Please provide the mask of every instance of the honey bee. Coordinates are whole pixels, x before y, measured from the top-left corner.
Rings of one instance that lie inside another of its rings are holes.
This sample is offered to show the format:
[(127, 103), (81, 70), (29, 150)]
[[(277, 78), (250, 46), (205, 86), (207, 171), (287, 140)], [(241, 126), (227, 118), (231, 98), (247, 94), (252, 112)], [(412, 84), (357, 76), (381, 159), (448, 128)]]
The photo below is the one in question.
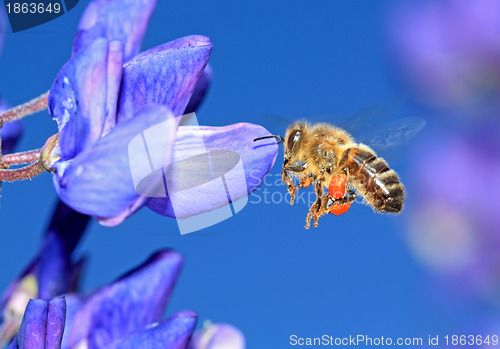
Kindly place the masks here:
[[(254, 142), (266, 138), (275, 138), (284, 143), (284, 162), (282, 172), (282, 179), (291, 195), (290, 204), (294, 204), (295, 194), (298, 189), (314, 185), (316, 200), (311, 206), (307, 215), (305, 228), (309, 229), (311, 222), (317, 228), (320, 216), (330, 213), (337, 215), (347, 212), (351, 205), (358, 195), (362, 196), (367, 204), (378, 212), (398, 214), (402, 211), (405, 198), (405, 189), (396, 172), (390, 168), (386, 161), (380, 157), (369, 147), (361, 143), (356, 143), (353, 137), (344, 129), (325, 123), (308, 124), (305, 120), (294, 123), (288, 127), (284, 139), (278, 135), (256, 138)], [(295, 186), (294, 178), (299, 179), (299, 183)]]

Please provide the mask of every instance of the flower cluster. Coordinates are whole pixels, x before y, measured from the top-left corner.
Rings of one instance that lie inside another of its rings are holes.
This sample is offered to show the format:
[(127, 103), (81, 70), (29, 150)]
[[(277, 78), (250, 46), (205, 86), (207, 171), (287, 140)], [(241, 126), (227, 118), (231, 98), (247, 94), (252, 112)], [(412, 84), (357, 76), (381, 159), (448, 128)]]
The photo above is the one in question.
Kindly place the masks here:
[(390, 25), (390, 41), (399, 71), (415, 99), (429, 106), (446, 109), (455, 112), (465, 109), (473, 113), (486, 107), (499, 107), (498, 98), (500, 91), (499, 67), (500, 55), (500, 39), (497, 34), (500, 29), (500, 3), (495, 0), (464, 1), (460, 0), (446, 0), (438, 2), (424, 1), (411, 4), (405, 3), (394, 11)]
[[(220, 196), (206, 191), (197, 198), (197, 205), (192, 205), (190, 196), (179, 196), (181, 210), (174, 213), (168, 193), (163, 197), (152, 197), (137, 190), (131, 174), (131, 167), (138, 167), (141, 172), (148, 171), (151, 164), (131, 155), (128, 151), (132, 139), (157, 125), (166, 124), (161, 137), (156, 137), (148, 147), (148, 156), (162, 164), (171, 164), (192, 154), (197, 155), (200, 149), (199, 140), (203, 139), (205, 150), (228, 151), (239, 153), (244, 171), (244, 179), (227, 176), (226, 180), (228, 187), (237, 189), (231, 192), (231, 201), (236, 201), (259, 186), (264, 176), (273, 165), (277, 154), (278, 145), (255, 146), (252, 140), (270, 133), (259, 125), (241, 123), (224, 127), (205, 127), (178, 126), (183, 114), (196, 110), (208, 88), (212, 74), (210, 68), (206, 69), (212, 46), (209, 37), (197, 35), (183, 37), (139, 53), (148, 20), (153, 11), (156, 0), (119, 1), (115, 0), (95, 0), (89, 4), (81, 19), (70, 59), (59, 71), (50, 89), (49, 94), (27, 103), (18, 114), (26, 114), (37, 110), (46, 101), (49, 113), (58, 124), (59, 132), (57, 138), (49, 139), (41, 152), (41, 166), (26, 172), (25, 179), (38, 174), (42, 168), (53, 172), (53, 180), (56, 191), (61, 200), (77, 211), (94, 217), (105, 226), (117, 225), (144, 205), (162, 215), (186, 218), (226, 205), (228, 200), (213, 200)], [(176, 173), (170, 185), (177, 188), (177, 181), (184, 181), (191, 176), (196, 176), (196, 172), (191, 169), (183, 173)], [(156, 187), (163, 185), (163, 179), (158, 175), (148, 193), (152, 193)], [(19, 116), (11, 111), (3, 120), (12, 120)], [(8, 173), (3, 171), (3, 178), (10, 181)]]
[[(421, 142), (413, 159), (414, 182), (418, 190), (413, 198), (414, 208), (409, 216), (408, 237), (411, 246), (418, 258), (433, 270), (453, 278), (460, 284), (460, 289), (481, 298), (498, 303), (500, 252), (500, 240), (498, 233), (500, 210), (496, 200), (500, 193), (497, 179), (500, 174), (498, 159), (500, 155), (499, 99), (500, 85), (500, 40), (497, 34), (500, 28), (500, 2), (493, 0), (464, 1), (460, 0), (447, 0), (439, 2), (425, 1), (398, 8), (391, 23), (391, 37), (397, 65), (401, 68), (406, 84), (411, 87), (412, 97), (424, 103), (443, 116), (433, 132), (429, 129), (425, 141)], [(469, 117), (458, 120), (457, 115)]]
[(244, 341), (240, 331), (229, 325), (208, 325), (190, 341), (197, 322), (197, 314), (192, 311), (182, 311), (161, 319), (182, 267), (183, 256), (171, 250), (162, 250), (155, 253), (142, 264), (105, 287), (87, 294), (75, 293), (84, 259), (73, 264), (71, 256), (87, 225), (89, 217), (76, 212), (60, 202), (56, 208), (40, 251), (19, 278), (12, 283), (2, 297), (3, 318), (0, 336), (0, 345), (15, 337), (9, 348), (29, 349), (36, 348), (132, 348), (147, 347), (207, 349), (227, 345), (231, 348), (244, 348)]
[[(206, 151), (229, 151), (238, 153), (244, 172), (243, 178), (228, 174), (225, 179), (227, 187), (232, 187), (231, 202), (245, 196), (260, 185), (265, 175), (274, 164), (278, 148), (276, 143), (255, 146), (252, 139), (269, 135), (268, 131), (258, 125), (243, 123), (221, 127), (197, 127), (180, 125), (181, 115), (196, 111), (209, 87), (212, 75), (208, 62), (213, 45), (208, 37), (197, 35), (183, 37), (140, 53), (140, 48), (147, 24), (156, 4), (156, 0), (92, 0), (80, 20), (70, 59), (59, 71), (49, 91), (38, 98), (0, 114), (0, 123), (4, 154), (9, 153), (22, 132), (18, 119), (48, 107), (48, 112), (58, 124), (58, 134), (50, 137), (41, 149), (4, 156), (0, 153), (0, 182), (29, 178), (45, 170), (52, 172), (55, 189), (60, 199), (38, 254), (3, 294), (1, 302), (2, 320), (0, 330), (0, 346), (12, 340), (10, 348), (129, 348), (148, 347), (204, 349), (245, 347), (243, 336), (235, 327), (221, 324), (209, 325), (192, 337), (198, 317), (193, 311), (181, 311), (163, 320), (163, 314), (180, 271), (183, 257), (172, 250), (162, 250), (154, 254), (144, 263), (103, 288), (87, 294), (78, 293), (78, 282), (85, 259), (74, 260), (73, 252), (84, 232), (91, 215), (104, 225), (117, 225), (144, 205), (161, 215), (184, 218), (203, 213), (227, 204), (227, 197), (220, 201), (210, 190), (198, 193), (196, 205), (191, 205), (191, 196), (179, 194), (181, 209), (174, 212), (169, 197), (150, 197), (138, 194), (131, 175), (130, 166), (144, 167), (144, 161), (130, 156), (129, 145), (133, 138), (162, 123), (164, 132), (148, 144), (148, 155), (164, 164), (171, 164), (188, 157), (198, 155), (200, 138)], [(183, 173), (177, 173), (170, 184), (175, 187), (194, 174), (196, 169)], [(32, 163), (24, 168), (12, 169), (8, 166)]]

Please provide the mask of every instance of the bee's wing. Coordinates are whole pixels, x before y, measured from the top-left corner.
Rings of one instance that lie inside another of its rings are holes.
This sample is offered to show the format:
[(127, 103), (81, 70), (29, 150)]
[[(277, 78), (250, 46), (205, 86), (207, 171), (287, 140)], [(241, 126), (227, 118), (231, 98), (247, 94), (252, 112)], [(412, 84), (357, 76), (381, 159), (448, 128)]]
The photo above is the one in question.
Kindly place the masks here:
[(340, 125), (354, 137), (356, 142), (366, 144), (376, 152), (386, 157), (394, 154), (413, 139), (426, 125), (426, 119), (419, 117), (407, 117), (401, 118), (397, 113), (393, 113), (396, 109), (400, 109), (401, 103), (397, 102), (389, 105), (371, 108), (366, 109), (354, 115)]
[(377, 152), (381, 152), (385, 153), (391, 150), (407, 144), (411, 140), (425, 127), (426, 123), (425, 119), (418, 117), (407, 117), (390, 122), (379, 128), (366, 131), (363, 134), (355, 136), (357, 142), (365, 144), (369, 146)]
[(339, 126), (355, 136), (359, 136), (368, 130), (375, 128), (379, 128), (381, 125), (389, 123), (393, 117), (392, 112), (401, 107), (402, 102), (397, 101), (385, 105), (381, 105), (370, 107), (363, 109), (351, 116), (346, 120), (342, 122)]

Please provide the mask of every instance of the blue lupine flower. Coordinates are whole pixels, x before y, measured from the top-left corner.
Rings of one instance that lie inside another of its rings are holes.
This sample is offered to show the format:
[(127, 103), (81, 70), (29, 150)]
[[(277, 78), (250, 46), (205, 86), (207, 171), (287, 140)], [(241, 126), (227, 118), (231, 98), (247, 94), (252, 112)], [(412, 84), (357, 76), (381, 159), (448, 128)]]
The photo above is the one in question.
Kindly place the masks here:
[(2, 318), (0, 332), (0, 345), (11, 340), (19, 327), (24, 311), (29, 299), (34, 298), (50, 299), (71, 291), (75, 291), (84, 259), (73, 262), (71, 255), (86, 228), (89, 217), (76, 212), (59, 201), (39, 252), (17, 279), (10, 284), (2, 296), (1, 302)]
[(448, 131), (441, 131), (437, 134), (428, 136), (418, 147), (419, 156), (414, 156), (413, 167), (411, 173), (415, 173), (414, 184), (420, 189), (414, 198), (414, 208), (410, 216), (408, 234), (410, 245), (418, 258), (429, 268), (450, 278), (460, 285), (456, 289), (463, 293), (469, 293), (494, 302), (498, 301), (498, 292), (500, 285), (498, 270), (500, 266), (500, 236), (497, 231), (500, 224), (500, 209), (497, 199), (500, 194), (500, 184), (497, 179), (500, 175), (500, 163), (491, 159), (498, 159), (500, 155), (499, 127), (485, 125), (478, 128), (477, 134), (465, 136)]
[[(177, 137), (186, 151), (199, 151), (198, 138), (204, 138), (207, 149), (229, 149), (240, 154), (244, 166), (246, 182), (240, 180), (234, 184), (240, 189), (230, 196), (233, 201), (247, 194), (261, 183), (265, 174), (273, 166), (277, 151), (276, 143), (254, 149), (253, 138), (270, 134), (263, 128), (250, 124), (239, 124), (222, 128), (201, 128), (201, 134), (198, 129), (178, 127), (179, 117), (187, 111), (195, 110), (209, 84), (211, 73), (205, 70), (212, 47), (209, 38), (202, 36), (187, 36), (154, 48), (137, 55), (147, 21), (156, 1), (138, 0), (121, 2), (114, 0), (91, 2), (81, 20), (71, 59), (60, 70), (51, 89), (48, 102), (49, 111), (59, 125), (59, 160), (53, 164), (55, 188), (61, 200), (77, 211), (93, 216), (106, 225), (115, 225), (149, 202), (149, 198), (136, 192), (130, 170), (130, 166), (144, 166), (144, 160), (129, 158), (128, 147), (133, 137), (154, 126), (169, 121), (162, 138), (154, 140), (154, 146), (148, 145), (150, 158), (162, 159), (161, 164), (168, 164), (175, 160), (174, 144)], [(207, 192), (204, 200), (197, 198), (197, 205), (191, 205), (191, 198), (186, 198), (185, 206), (191, 207), (174, 216), (196, 215), (228, 203), (211, 200), (213, 195)], [(168, 198), (154, 199), (147, 206), (161, 214), (172, 216)], [(157, 186), (164, 183), (158, 178)]]
[(433, 107), (461, 108), (472, 107), (473, 111), (478, 109), (478, 103), (490, 102), (498, 108), (498, 99), (500, 92), (499, 66), (500, 58), (500, 39), (497, 34), (500, 30), (500, 2), (493, 0), (464, 1), (460, 0), (425, 1), (406, 4), (393, 13), (390, 29), (391, 41), (397, 64), (401, 69), (400, 74), (408, 84), (416, 99)]
[[(171, 250), (163, 250), (154, 254), (144, 263), (109, 285), (91, 293), (85, 294), (76, 293), (78, 280), (83, 260), (73, 263), (72, 253), (84, 232), (88, 222), (89, 217), (76, 212), (60, 202), (56, 207), (40, 251), (22, 274), (5, 291), (2, 300), (3, 319), (0, 337), (0, 348), (19, 332), (10, 348), (39, 348), (36, 338), (40, 338), (44, 334), (53, 339), (54, 345), (47, 345), (46, 348), (58, 348), (62, 338), (62, 348), (99, 348), (108, 347), (123, 348), (154, 347), (155, 344), (162, 343), (162, 347), (175, 348), (185, 348), (196, 324), (197, 316), (193, 311), (179, 312), (162, 321), (162, 315), (169, 300), (182, 266), (183, 256)], [(244, 338), (238, 330), (228, 325), (213, 325), (211, 330), (203, 329), (203, 340), (197, 339), (190, 348), (205, 349), (200, 343), (207, 343), (208, 337), (217, 337), (210, 340), (211, 343), (229, 341), (244, 345)], [(47, 317), (56, 317), (57, 321), (46, 321)], [(66, 296), (57, 300), (46, 301), (62, 295)], [(220, 330), (215, 326), (222, 326)]]
[[(180, 271), (183, 258), (178, 253), (168, 250), (162, 250), (152, 255), (146, 262), (109, 285), (87, 295), (73, 294), (51, 301), (31, 300), (27, 308), (19, 331), (10, 348), (28, 349), (39, 348), (156, 348), (187, 349), (197, 321), (197, 313), (190, 311), (182, 311), (162, 320), (162, 316)], [(231, 348), (244, 348), (244, 338), (238, 330), (228, 325), (213, 325), (210, 331), (206, 329), (196, 336), (189, 348), (194, 349), (217, 348), (206, 343), (233, 343), (237, 345)], [(46, 336), (53, 341), (46, 346), (40, 346), (37, 340)], [(53, 317), (56, 321), (47, 321)]]

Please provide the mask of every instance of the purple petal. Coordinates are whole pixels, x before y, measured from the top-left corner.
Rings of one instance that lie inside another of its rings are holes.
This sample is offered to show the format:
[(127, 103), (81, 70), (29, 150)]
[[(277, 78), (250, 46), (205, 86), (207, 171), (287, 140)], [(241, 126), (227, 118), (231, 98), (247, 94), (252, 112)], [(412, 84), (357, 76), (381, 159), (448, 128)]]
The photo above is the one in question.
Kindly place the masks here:
[[(182, 263), (182, 256), (175, 252), (164, 250), (153, 255), (145, 263), (116, 281), (91, 295), (85, 302), (74, 298), (75, 302), (68, 302), (67, 335), (64, 339), (64, 347), (72, 348), (82, 342), (88, 343), (89, 348), (101, 348), (134, 331), (141, 330), (149, 324), (158, 321), (161, 317), (177, 279)], [(71, 310), (71, 306), (80, 307), (77, 311)]]
[(193, 331), (197, 321), (197, 314), (191, 311), (184, 311), (175, 314), (164, 320), (159, 323), (149, 325), (146, 329), (132, 333), (132, 334), (116, 341), (111, 344), (110, 348), (124, 349), (147, 348), (158, 348), (181, 349), (185, 348)]
[(217, 349), (222, 348), (241, 349), (245, 349), (245, 339), (242, 333), (238, 329), (231, 325), (225, 324), (212, 324), (195, 334), (189, 344), (188, 349)]
[[(160, 214), (172, 217), (185, 218), (215, 209), (228, 204), (228, 196), (232, 202), (244, 197), (260, 185), (264, 177), (274, 164), (277, 155), (278, 147), (275, 140), (269, 139), (253, 142), (254, 138), (270, 135), (268, 131), (261, 126), (247, 123), (240, 123), (223, 127), (193, 126), (180, 126), (177, 135), (177, 139), (175, 143), (173, 164), (166, 176), (168, 194), (167, 198), (153, 198), (147, 203), (147, 207)], [(205, 154), (210, 151), (211, 164), (204, 166), (198, 158)], [(218, 184), (221, 180), (224, 175), (225, 190)], [(193, 195), (196, 195), (196, 205), (193, 205)], [(191, 158), (197, 164), (192, 164)]]
[(106, 114), (102, 134), (104, 135), (108, 133), (110, 129), (114, 127), (116, 123), (116, 117), (118, 97), (121, 83), (123, 63), (124, 59), (123, 54), (123, 45), (118, 41), (111, 41), (109, 48), (109, 52), (107, 72), (107, 87), (106, 110)]
[(199, 80), (195, 87), (194, 91), (184, 112), (184, 114), (188, 114), (196, 111), (200, 105), (204, 98), (209, 88), (210, 84), (212, 80), (213, 73), (210, 64), (207, 64)]
[(116, 43), (111, 45), (104, 39), (98, 39), (78, 51), (60, 70), (51, 88), (48, 100), (48, 111), (57, 122), (59, 127), (59, 143), (61, 150), (61, 159), (66, 160), (71, 159), (96, 140), (101, 137), (107, 118), (107, 112), (114, 112), (116, 103), (116, 92), (120, 79), (120, 69), (116, 69), (115, 65), (121, 66), (120, 54), (116, 54)]
[[(169, 163), (171, 155), (179, 118), (174, 118), (169, 110), (162, 106), (146, 106), (134, 118), (118, 125), (105, 136), (67, 163), (60, 162), (56, 164), (57, 173), (53, 177), (56, 190), (61, 200), (74, 209), (85, 214), (105, 218), (104, 222), (110, 225), (116, 225), (143, 205), (147, 197), (139, 195), (135, 188), (131, 172), (131, 167), (136, 171), (149, 173), (150, 169), (147, 155), (164, 163)], [(129, 153), (129, 144), (144, 134), (152, 131), (160, 136), (148, 138), (149, 154), (135, 153)], [(163, 184), (161, 176), (153, 185)]]
[(201, 36), (188, 36), (151, 49), (135, 57), (124, 65), (122, 84), (119, 99), (117, 120), (120, 122), (131, 118), (139, 108), (146, 104), (155, 103), (167, 106), (176, 117), (182, 115), (190, 99), (194, 89), (208, 61), (212, 47), (209, 38)]
[(64, 296), (56, 299), (49, 301), (48, 308), (47, 321), (46, 344), (46, 348), (60, 348), (61, 346), (66, 314), (66, 305)]
[(104, 38), (110, 41), (118, 40), (122, 42), (124, 51), (124, 60), (127, 61), (138, 53), (151, 15), (156, 4), (156, 0), (93, 0), (87, 7), (80, 20), (78, 29), (73, 48), (73, 53), (99, 38)]
[(17, 337), (17, 341), (19, 349), (54, 348), (60, 348), (65, 322), (66, 304), (64, 296), (50, 301), (39, 299), (33, 299), (29, 301)]

